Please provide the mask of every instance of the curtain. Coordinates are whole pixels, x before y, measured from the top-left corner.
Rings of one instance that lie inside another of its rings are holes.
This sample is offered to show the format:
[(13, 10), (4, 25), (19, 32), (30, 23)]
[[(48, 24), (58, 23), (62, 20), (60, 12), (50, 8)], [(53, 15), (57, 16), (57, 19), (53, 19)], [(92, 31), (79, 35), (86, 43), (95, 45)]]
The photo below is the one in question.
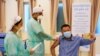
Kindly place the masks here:
[(71, 14), (72, 8), (71, 4), (72, 6), (72, 0), (62, 0), (63, 6), (64, 6), (63, 9), (64, 17), (65, 23), (70, 24), (71, 24), (71, 17), (72, 19)]
[(62, 0), (63, 6), (63, 10), (64, 16), (64, 20), (67, 25), (68, 21), (68, 14), (67, 11), (68, 13), (67, 9), (68, 11), (68, 6), (66, 1), (68, 0)]
[[(91, 23), (91, 32), (94, 33), (95, 33), (97, 21), (98, 19), (100, 8), (100, 0), (91, 0), (92, 4), (92, 9), (91, 20), (92, 18)], [(92, 45), (91, 43), (90, 50), (90, 56), (95, 56), (95, 43), (93, 43)]]
[(2, 31), (1, 28), (1, 2), (3, 1), (0, 0), (0, 33)]
[[(56, 26), (57, 18), (58, 10), (58, 6), (59, 0), (51, 0), (51, 12), (50, 10), (51, 14), (51, 32), (50, 32), (52, 36), (55, 36), (56, 34)], [(50, 44), (51, 46), (53, 43), (53, 41), (51, 41)], [(57, 53), (56, 52), (56, 54), (57, 54)]]
[(5, 32), (6, 27), (5, 26), (5, 22), (6, 24), (5, 19), (5, 0), (0, 0), (0, 30), (1, 32)]
[(31, 10), (31, 15), (33, 11), (33, 9), (36, 5), (36, 0), (30, 0)]
[(56, 34), (56, 23), (57, 19), (58, 7), (59, 0), (51, 0), (51, 24), (52, 22), (51, 27), (51, 34), (54, 35)]
[(23, 12), (24, 8), (23, 10), (24, 6), (23, 3), (24, 5), (24, 0), (17, 0), (18, 4), (18, 15), (22, 17), (23, 18), (24, 18), (23, 14), (24, 16), (24, 10)]
[[(18, 16), (22, 17), (22, 21), (24, 18), (24, 0), (17, 0), (17, 4), (18, 8), (17, 6), (18, 10)], [(22, 32), (23, 34), (22, 29), (18, 31), (17, 33), (21, 38), (22, 36)]]

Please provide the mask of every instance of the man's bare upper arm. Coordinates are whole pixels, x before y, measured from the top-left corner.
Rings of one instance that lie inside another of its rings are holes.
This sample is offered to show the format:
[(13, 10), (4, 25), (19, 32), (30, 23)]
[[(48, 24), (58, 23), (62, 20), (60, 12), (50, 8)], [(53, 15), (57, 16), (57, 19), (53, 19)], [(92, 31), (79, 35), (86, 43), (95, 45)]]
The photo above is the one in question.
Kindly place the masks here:
[(52, 48), (54, 48), (58, 46), (59, 44), (59, 39), (57, 39), (57, 41), (56, 39), (51, 47)]

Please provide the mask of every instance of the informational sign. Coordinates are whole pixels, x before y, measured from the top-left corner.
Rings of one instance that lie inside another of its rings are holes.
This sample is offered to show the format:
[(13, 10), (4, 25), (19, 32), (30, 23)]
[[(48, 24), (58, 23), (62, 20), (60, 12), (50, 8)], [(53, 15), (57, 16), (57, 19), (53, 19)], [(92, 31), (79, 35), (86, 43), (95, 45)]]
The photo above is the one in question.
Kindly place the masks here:
[(91, 4), (89, 3), (73, 3), (72, 6), (72, 33), (75, 34), (80, 34), (89, 33), (90, 32), (90, 28), (91, 16)]
[[(73, 35), (76, 35), (77, 34), (82, 36), (82, 34), (89, 33), (90, 33), (90, 29), (91, 17), (91, 3), (73, 3), (72, 6), (72, 31)], [(88, 45), (89, 46), (84, 46), (80, 48), (82, 51), (89, 51), (90, 50), (90, 46)]]

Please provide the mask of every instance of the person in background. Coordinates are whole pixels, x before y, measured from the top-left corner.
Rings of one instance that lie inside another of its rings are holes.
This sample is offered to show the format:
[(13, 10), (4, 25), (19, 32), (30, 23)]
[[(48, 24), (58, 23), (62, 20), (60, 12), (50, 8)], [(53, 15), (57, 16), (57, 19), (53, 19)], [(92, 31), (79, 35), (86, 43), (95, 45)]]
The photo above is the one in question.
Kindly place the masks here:
[(67, 24), (63, 24), (65, 25), (62, 25), (61, 29), (62, 35), (60, 35), (58, 39), (55, 41), (51, 47), (51, 52), (52, 56), (56, 56), (55, 52), (55, 48), (59, 45), (59, 56), (78, 56), (79, 48), (79, 47), (84, 45), (88, 45), (94, 42), (95, 42), (96, 37), (92, 34), (90, 34), (91, 39), (90, 37), (90, 39), (86, 39), (77, 35), (78, 36), (73, 36), (71, 32), (71, 26)]
[(52, 40), (52, 37), (47, 34), (44, 32), (42, 27), (40, 23), (40, 19), (42, 19), (43, 13), (43, 9), (40, 7), (34, 7), (33, 10), (32, 17), (29, 21), (27, 27), (27, 31), (29, 36), (27, 40), (27, 46), (28, 50), (30, 50), (31, 51), (33, 47), (34, 47), (38, 44), (41, 43), (41, 45), (33, 52), (35, 53), (31, 53), (31, 56), (44, 56), (44, 40)]
[(23, 23), (22, 22), (22, 18), (20, 16), (16, 16), (18, 17), (14, 18), (13, 22), (12, 20), (12, 25), (11, 29), (7, 34), (4, 40), (4, 46), (6, 51), (6, 55), (9, 56), (29, 56), (30, 52), (28, 52), (28, 50), (24, 48), (25, 46), (24, 47), (24, 43), (21, 38), (21, 37), (17, 35), (18, 30), (22, 27)]

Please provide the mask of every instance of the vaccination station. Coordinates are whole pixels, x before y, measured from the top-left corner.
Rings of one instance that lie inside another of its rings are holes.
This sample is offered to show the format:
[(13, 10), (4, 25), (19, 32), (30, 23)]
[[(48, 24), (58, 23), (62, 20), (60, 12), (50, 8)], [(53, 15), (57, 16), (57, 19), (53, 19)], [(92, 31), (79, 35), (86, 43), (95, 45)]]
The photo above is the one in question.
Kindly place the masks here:
[(100, 17), (100, 0), (0, 0), (0, 56), (100, 56)]

